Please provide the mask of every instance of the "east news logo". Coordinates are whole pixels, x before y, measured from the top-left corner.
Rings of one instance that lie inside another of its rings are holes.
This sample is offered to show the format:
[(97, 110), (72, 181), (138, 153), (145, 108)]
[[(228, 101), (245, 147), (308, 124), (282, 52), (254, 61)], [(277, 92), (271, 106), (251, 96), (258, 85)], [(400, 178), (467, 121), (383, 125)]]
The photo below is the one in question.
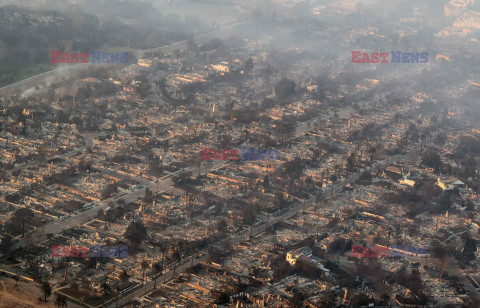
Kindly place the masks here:
[[(89, 247), (85, 246), (81, 247), (77, 246), (69, 246), (51, 245), (52, 255), (53, 258), (62, 257), (99, 257), (97, 258), (104, 257), (112, 258), (115, 257), (120, 257), (120, 258), (128, 256), (128, 246), (115, 246), (111, 247), (95, 245)], [(89, 252), (92, 254), (87, 254)]]
[(385, 52), (379, 53), (380, 52), (367, 53), (363, 53), (360, 51), (351, 51), (352, 55), (352, 59), (351, 63), (427, 63), (428, 61), (428, 52), (416, 53), (403, 53), (400, 51), (391, 51), (391, 62), (389, 62), (390, 53)]
[(95, 51), (91, 53), (82, 53), (74, 52), (70, 54), (68, 53), (63, 53), (60, 51), (51, 51), (51, 56), (52, 58), (51, 63), (89, 63), (88, 59), (91, 55), (91, 63), (128, 63), (128, 52), (120, 53), (103, 53), (99, 51)]

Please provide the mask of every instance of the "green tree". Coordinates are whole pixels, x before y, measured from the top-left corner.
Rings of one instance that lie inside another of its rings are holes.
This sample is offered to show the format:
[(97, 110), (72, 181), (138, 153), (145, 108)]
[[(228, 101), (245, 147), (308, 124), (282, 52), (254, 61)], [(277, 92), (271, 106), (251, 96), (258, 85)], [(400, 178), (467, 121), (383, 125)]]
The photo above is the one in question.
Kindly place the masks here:
[(357, 161), (356, 156), (354, 153), (351, 153), (349, 157), (347, 158), (346, 169), (349, 172), (353, 172), (356, 166)]
[(256, 212), (257, 212), (253, 205), (248, 205), (244, 207), (243, 208), (241, 214), (243, 224), (250, 225), (254, 223), (256, 218)]
[(163, 270), (163, 266), (158, 262), (157, 262), (153, 264), (153, 269), (155, 273), (154, 285), (154, 289), (156, 288), (156, 284), (158, 276), (158, 274), (162, 272)]
[(463, 259), (465, 263), (471, 262), (471, 261), (475, 260), (475, 253), (477, 249), (477, 242), (474, 238), (473, 240), (468, 233), (465, 233), (466, 235), (462, 237), (463, 243), (464, 243), (464, 247), (461, 254), (461, 258)]
[(421, 275), (418, 269), (414, 268), (409, 276), (407, 281), (407, 285), (408, 289), (412, 291), (412, 292), (415, 296), (419, 296), (422, 293), (423, 289), (423, 283), (421, 279)]
[(142, 275), (143, 284), (145, 284), (145, 272), (147, 268), (148, 270), (149, 265), (147, 261), (145, 260), (144, 259), (141, 263), (141, 267), (143, 272)]
[(280, 209), (284, 208), (287, 204), (287, 202), (285, 198), (283, 193), (281, 192), (277, 192), (275, 193), (274, 206)]
[(179, 251), (177, 250), (175, 250), (172, 255), (172, 259), (176, 262), (180, 262), (181, 260), (181, 255)]
[(142, 221), (134, 221), (129, 224), (129, 225), (126, 230), (124, 236), (132, 245), (136, 246), (140, 245), (142, 241), (146, 238), (147, 234), (147, 230)]
[(292, 81), (288, 79), (284, 78), (275, 86), (275, 94), (278, 98), (283, 100), (295, 94), (295, 83)]
[(252, 57), (248, 58), (244, 65), (244, 72), (247, 74), (249, 74), (252, 70), (254, 66), (254, 63), (252, 58), (250, 58)]
[(158, 262), (156, 262), (153, 264), (153, 268), (155, 272), (156, 273), (160, 273), (163, 269), (162, 265)]
[(263, 182), (264, 189), (265, 188), (269, 188), (270, 184), (270, 181), (268, 175), (265, 175)]
[(21, 208), (14, 213), (11, 219), (11, 223), (16, 227), (20, 227), (22, 232), (22, 236), (26, 235), (25, 234), (26, 226), (27, 223), (31, 223), (34, 217), (34, 215), (33, 211), (27, 208)]
[(430, 151), (426, 151), (422, 158), (421, 164), (434, 169), (436, 173), (437, 172), (443, 164), (441, 159), (438, 153), (432, 150), (428, 150)]
[(293, 183), (302, 176), (305, 166), (304, 162), (299, 158), (297, 157), (292, 160), (285, 163), (284, 162), (283, 168), (284, 174), (288, 179), (289, 183)]
[(432, 257), (436, 258), (442, 261), (442, 270), (440, 276), (441, 277), (445, 268), (450, 255), (449, 251), (447, 247), (441, 244), (437, 243), (435, 243), (431, 249), (431, 253)]
[(292, 137), (295, 131), (295, 123), (296, 121), (292, 118), (283, 118), (282, 121), (276, 123), (275, 130), (276, 134), (281, 136), (281, 140), (283, 144), (283, 142), (285, 137), (290, 138), (288, 137)]
[(49, 297), (50, 296), (52, 292), (52, 288), (49, 282), (45, 281), (42, 285), (42, 290), (44, 294), (45, 303), (46, 301), (47, 303), (47, 297)]
[[(125, 290), (125, 284), (128, 280), (130, 276), (128, 274), (126, 270), (123, 270), (120, 275), (120, 277), (119, 277), (122, 282), (122, 291)], [(117, 305), (118, 303), (118, 292), (117, 294)]]
[(153, 194), (151, 190), (147, 187), (145, 190), (144, 202), (148, 204), (153, 202)]
[(106, 199), (110, 197), (118, 192), (118, 184), (114, 183), (110, 183), (112, 184), (108, 184), (104, 189), (101, 194), (101, 198), (104, 199)]
[(103, 282), (100, 287), (103, 291), (103, 303), (105, 303), (107, 294), (109, 292), (110, 288), (110, 286), (105, 282)]
[(61, 294), (57, 294), (56, 297), (55, 301), (55, 305), (59, 307), (66, 307), (67, 305), (67, 301), (65, 296)]
[(357, 181), (358, 184), (363, 185), (370, 185), (372, 182), (372, 175), (368, 171), (364, 171), (359, 177)]
[(228, 226), (226, 221), (224, 220), (226, 219), (221, 219), (216, 225), (217, 231), (220, 233), (224, 234), (228, 232)]
[(130, 276), (129, 275), (126, 270), (123, 270), (120, 275), (120, 277), (119, 277), (123, 284), (123, 287), (121, 288), (125, 289), (125, 284), (128, 280)]
[(4, 255), (10, 254), (16, 242), (11, 236), (7, 234), (7, 235), (4, 236), (0, 244), (0, 253), (2, 253)]

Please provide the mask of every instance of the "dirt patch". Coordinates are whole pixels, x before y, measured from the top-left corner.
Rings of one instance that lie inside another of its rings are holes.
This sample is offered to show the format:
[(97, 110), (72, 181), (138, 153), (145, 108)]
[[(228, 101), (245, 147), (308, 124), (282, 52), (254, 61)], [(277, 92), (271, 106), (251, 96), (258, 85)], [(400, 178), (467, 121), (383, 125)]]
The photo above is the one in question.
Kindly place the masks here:
[(0, 308), (17, 308), (21, 307), (30, 308), (42, 307), (47, 308), (54, 308), (54, 296), (50, 296), (47, 303), (39, 300), (39, 296), (44, 294), (34, 286), (30, 283), (26, 283), (19, 281), (17, 287), (13, 279), (2, 277), (0, 280)]

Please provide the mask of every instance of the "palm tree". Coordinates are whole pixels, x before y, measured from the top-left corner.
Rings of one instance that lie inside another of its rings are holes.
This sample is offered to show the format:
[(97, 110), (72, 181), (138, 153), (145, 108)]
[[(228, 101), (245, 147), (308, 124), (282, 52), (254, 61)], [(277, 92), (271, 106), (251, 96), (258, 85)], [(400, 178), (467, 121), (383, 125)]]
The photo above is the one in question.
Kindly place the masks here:
[(127, 280), (128, 282), (128, 280), (130, 276), (130, 274), (129, 276), (126, 270), (123, 270), (120, 275), (120, 277), (119, 277), (122, 282), (123, 286), (122, 284), (122, 289), (125, 289), (125, 284)]
[(104, 295), (104, 301), (103, 301), (105, 304), (107, 292), (110, 290), (110, 286), (105, 282), (104, 281), (101, 285), (101, 289), (103, 289)]
[(149, 268), (149, 265), (147, 261), (145, 260), (144, 259), (141, 263), (141, 267), (143, 271), (143, 276), (142, 274), (143, 278), (142, 276), (143, 283), (145, 286), (145, 294), (146, 292), (145, 274), (145, 270)]
[[(196, 247), (194, 244), (192, 247), (192, 256), (191, 263), (191, 267), (193, 267), (194, 257), (196, 251)], [(267, 227), (268, 225), (268, 215), (267, 217)]]
[(162, 262), (161, 264), (163, 270), (164, 264), (165, 254), (168, 248), (167, 244), (162, 244), (162, 249), (161, 247), (162, 253)]
[(193, 155), (195, 156), (191, 157), (191, 162), (192, 160), (193, 165), (197, 166), (198, 170), (198, 176), (200, 176), (201, 170), (201, 166), (203, 161), (202, 160), (198, 155)]
[(156, 288), (156, 282), (158, 277), (158, 273), (161, 273), (163, 270), (163, 266), (161, 265), (157, 262), (153, 264), (153, 268), (155, 272), (154, 288)]
[(42, 290), (44, 294), (45, 303), (46, 301), (47, 303), (47, 296), (48, 298), (51, 294), (52, 290), (51, 286), (49, 282), (45, 281), (42, 285)]
[(63, 307), (62, 308), (67, 306), (67, 301), (65, 296), (61, 294), (57, 294), (56, 297), (55, 301), (55, 305), (59, 307)]
[[(119, 277), (122, 282), (122, 291), (125, 290), (125, 282), (128, 281), (129, 277), (130, 277), (127, 272), (126, 270), (123, 270), (120, 275), (120, 277)], [(120, 292), (117, 292), (116, 308), (118, 304), (118, 302), (119, 297), (118, 296)]]
[(177, 250), (175, 250), (172, 255), (172, 259), (174, 260), (174, 265), (173, 263), (174, 269), (174, 276), (176, 271), (177, 265), (177, 263), (180, 263), (181, 259), (181, 255), (179, 251)]
[(254, 172), (249, 172), (246, 176), (248, 180), (248, 184), (250, 192), (253, 192), (253, 189), (255, 181), (257, 177), (257, 174)]

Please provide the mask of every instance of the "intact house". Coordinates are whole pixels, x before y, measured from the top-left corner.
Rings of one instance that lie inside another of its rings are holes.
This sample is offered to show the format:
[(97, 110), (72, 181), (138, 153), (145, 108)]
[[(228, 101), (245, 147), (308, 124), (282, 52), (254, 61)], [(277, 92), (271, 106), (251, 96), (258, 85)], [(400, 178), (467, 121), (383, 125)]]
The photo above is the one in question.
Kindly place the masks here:
[(448, 177), (439, 177), (436, 184), (445, 191), (452, 190), (456, 188), (459, 188), (464, 186), (465, 184), (461, 181), (456, 178), (450, 176)]
[(289, 262), (293, 267), (297, 262), (298, 260), (302, 260), (303, 262), (307, 262), (323, 271), (323, 272), (327, 277), (329, 274), (330, 270), (329, 270), (322, 265), (322, 260), (314, 256), (312, 256), (312, 249), (309, 247), (303, 247), (296, 250), (288, 252), (286, 258), (287, 262)]
[(311, 258), (312, 256), (312, 249), (308, 247), (303, 247), (296, 250), (288, 252), (286, 258), (286, 259), (292, 266), (296, 264), (298, 258), (303, 257)]
[(414, 187), (416, 183), (416, 177), (411, 174), (413, 173), (409, 172), (408, 173), (403, 175), (402, 179), (399, 180), (399, 183), (405, 185), (412, 187)]
[(398, 182), (401, 184), (408, 185), (406, 186), (414, 187), (416, 182), (415, 181), (415, 180), (408, 177), (409, 176), (405, 176)]

